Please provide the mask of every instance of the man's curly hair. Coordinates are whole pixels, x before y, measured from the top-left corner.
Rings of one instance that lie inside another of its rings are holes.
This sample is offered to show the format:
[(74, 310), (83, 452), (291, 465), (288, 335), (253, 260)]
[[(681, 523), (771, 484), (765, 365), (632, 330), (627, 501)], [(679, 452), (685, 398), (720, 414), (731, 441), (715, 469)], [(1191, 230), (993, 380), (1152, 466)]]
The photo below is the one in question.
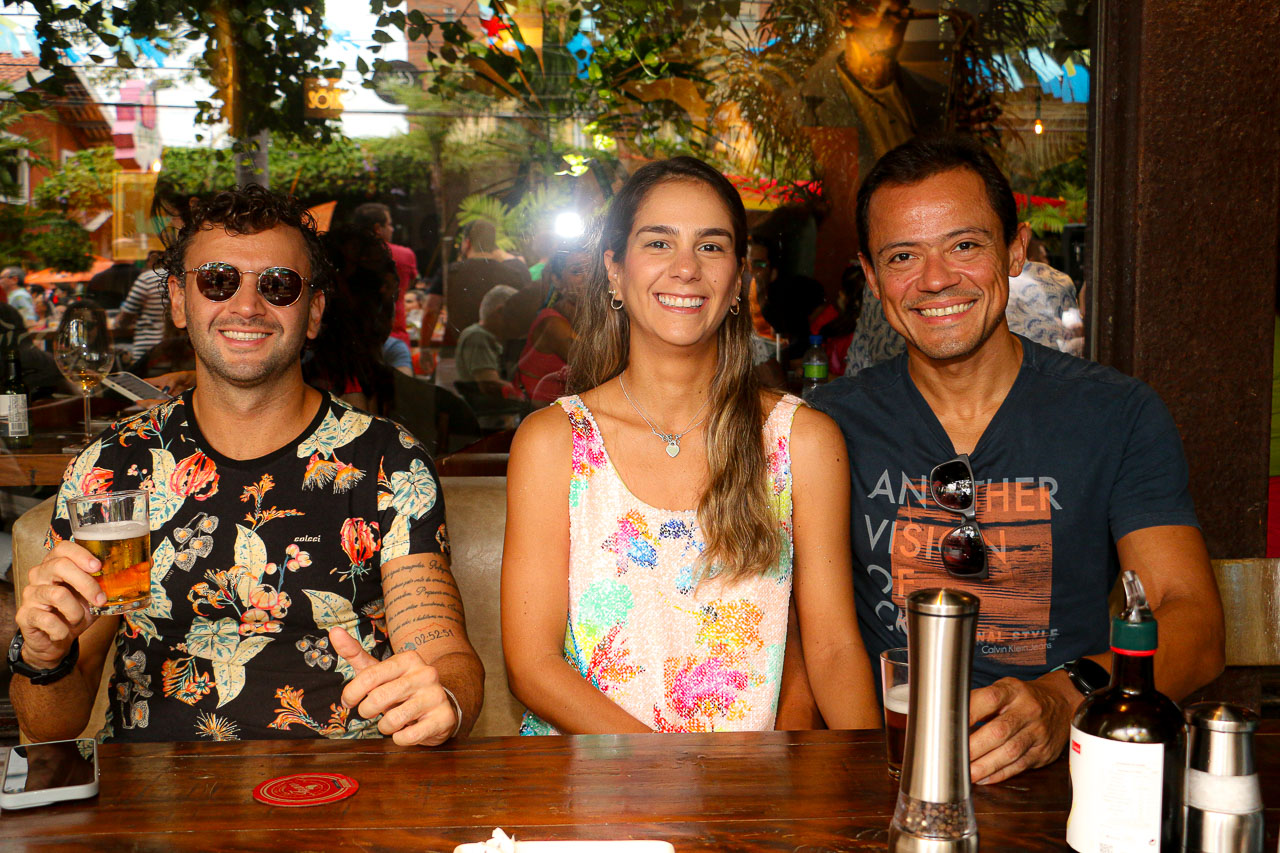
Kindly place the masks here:
[[(305, 244), (310, 270), (309, 278), (312, 289), (328, 292), (332, 279), (332, 269), (312, 216), (295, 197), (250, 184), (221, 191), (206, 199), (193, 199), (182, 205), (170, 205), (169, 211), (177, 215), (183, 223), (179, 229), (168, 229), (161, 237), (166, 249), (154, 268), (166, 282), (171, 275), (180, 282), (185, 282), (186, 252), (193, 239), (202, 231), (220, 227), (230, 234), (256, 234), (278, 226), (292, 227), (298, 230)], [(167, 300), (168, 287), (161, 287), (162, 292)]]

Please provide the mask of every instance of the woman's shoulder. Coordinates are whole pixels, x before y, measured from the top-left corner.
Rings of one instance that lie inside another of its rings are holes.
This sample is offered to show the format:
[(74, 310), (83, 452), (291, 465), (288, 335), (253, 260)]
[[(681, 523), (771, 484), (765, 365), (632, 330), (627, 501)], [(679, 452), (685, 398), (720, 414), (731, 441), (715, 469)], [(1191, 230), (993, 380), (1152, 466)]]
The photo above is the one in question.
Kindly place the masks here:
[(791, 430), (790, 445), (793, 459), (803, 458), (807, 457), (825, 465), (837, 460), (843, 465), (848, 456), (844, 435), (834, 420), (826, 414), (803, 403), (796, 410)]
[(564, 460), (572, 452), (573, 440), (572, 424), (562, 405), (554, 404), (538, 410), (525, 417), (516, 431), (512, 441), (509, 463), (509, 474), (529, 466), (539, 469), (549, 470), (562, 468), (567, 471)]
[(793, 447), (809, 445), (828, 446), (835, 440), (843, 441), (842, 434), (836, 424), (829, 416), (811, 407), (798, 397), (775, 389), (765, 388), (760, 391), (762, 408), (767, 424), (771, 422), (784, 433), (789, 423), (790, 442)]
[(518, 444), (526, 444), (535, 441), (540, 441), (569, 436), (571, 432), (570, 420), (566, 415), (573, 408), (572, 403), (577, 398), (562, 398), (551, 404), (539, 409), (524, 417), (516, 431), (512, 445), (513, 453)]

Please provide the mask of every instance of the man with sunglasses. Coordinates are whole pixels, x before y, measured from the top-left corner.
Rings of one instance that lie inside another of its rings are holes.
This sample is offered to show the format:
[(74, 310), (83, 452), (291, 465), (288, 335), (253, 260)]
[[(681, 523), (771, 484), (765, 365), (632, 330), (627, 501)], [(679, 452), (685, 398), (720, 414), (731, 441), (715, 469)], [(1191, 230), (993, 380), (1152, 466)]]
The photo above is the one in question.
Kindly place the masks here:
[[(196, 387), (177, 399), (107, 429), (69, 466), (55, 509), (46, 559), (34, 569), (17, 615), (19, 635), (10, 651), (13, 702), (23, 731), (37, 741), (75, 737), (88, 722), (109, 649), (116, 651), (103, 737), (111, 741), (393, 736), (397, 743), (434, 745), (470, 728), (481, 704), (483, 669), (467, 638), (460, 597), (449, 568), (444, 509), (432, 461), (419, 443), (398, 425), (352, 408), (302, 382), (300, 351), (320, 330), (331, 273), (311, 216), (292, 198), (252, 186), (225, 191), (193, 206), (163, 259), (173, 322), (188, 331), (196, 356)], [(106, 599), (94, 575), (101, 563), (70, 539), (67, 500), (83, 494), (141, 489), (150, 497), (151, 599), (146, 608), (111, 617), (91, 614)]]
[(912, 140), (888, 153), (867, 174), (856, 202), (860, 261), (889, 322), (906, 343), (905, 354), (820, 389), (813, 402), (840, 423), (850, 449), (855, 590), (864, 643), (871, 654), (906, 645), (904, 598), (917, 589), (944, 586), (963, 588), (981, 598), (971, 711), (971, 774), (975, 782), (994, 783), (1057, 758), (1067, 739), (1070, 717), (1087, 692), (1107, 684), (1108, 596), (1122, 568), (1138, 572), (1161, 624), (1161, 645), (1155, 663), (1158, 688), (1176, 699), (1213, 679), (1223, 667), (1222, 608), (1188, 491), (1188, 472), (1176, 426), (1155, 391), (1135, 379), (1013, 334), (1005, 317), (1010, 277), (1021, 272), (1029, 231), (1019, 223), (1008, 182), (987, 153), (972, 139), (942, 137)]

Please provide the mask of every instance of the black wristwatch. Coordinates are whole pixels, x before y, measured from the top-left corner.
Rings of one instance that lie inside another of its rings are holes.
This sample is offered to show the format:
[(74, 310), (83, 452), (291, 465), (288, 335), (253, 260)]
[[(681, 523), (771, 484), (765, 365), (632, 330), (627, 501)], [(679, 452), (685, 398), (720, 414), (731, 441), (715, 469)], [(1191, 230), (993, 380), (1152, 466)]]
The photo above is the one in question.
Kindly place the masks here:
[(57, 682), (73, 670), (78, 660), (79, 652), (78, 638), (74, 639), (66, 656), (55, 667), (48, 669), (39, 669), (28, 664), (22, 657), (24, 638), (20, 630), (15, 633), (8, 651), (8, 662), (10, 671), (28, 678), (32, 684), (42, 686)]
[(1064, 670), (1077, 690), (1086, 697), (1095, 691), (1107, 686), (1110, 681), (1110, 673), (1102, 666), (1089, 658), (1080, 658), (1062, 665)]

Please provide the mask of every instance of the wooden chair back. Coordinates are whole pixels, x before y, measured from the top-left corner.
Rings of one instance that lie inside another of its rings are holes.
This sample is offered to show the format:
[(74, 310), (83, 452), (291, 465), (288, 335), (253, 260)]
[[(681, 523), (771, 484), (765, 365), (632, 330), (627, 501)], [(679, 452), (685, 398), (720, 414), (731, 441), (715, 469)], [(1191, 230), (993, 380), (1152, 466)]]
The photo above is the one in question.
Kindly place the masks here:
[(1213, 567), (1224, 609), (1226, 640), (1226, 666), (1280, 666), (1280, 559), (1215, 559)]

